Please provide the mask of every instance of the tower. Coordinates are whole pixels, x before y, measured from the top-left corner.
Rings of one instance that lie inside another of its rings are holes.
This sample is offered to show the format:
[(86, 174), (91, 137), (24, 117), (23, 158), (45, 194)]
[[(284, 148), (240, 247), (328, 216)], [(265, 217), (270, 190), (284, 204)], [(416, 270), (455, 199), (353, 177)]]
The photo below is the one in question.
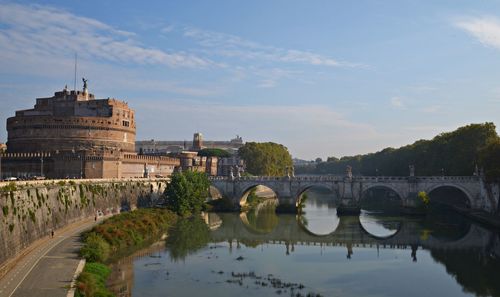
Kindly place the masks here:
[(202, 149), (203, 147), (203, 136), (201, 133), (197, 132), (195, 132), (193, 138), (193, 144), (192, 149), (196, 151), (198, 151)]

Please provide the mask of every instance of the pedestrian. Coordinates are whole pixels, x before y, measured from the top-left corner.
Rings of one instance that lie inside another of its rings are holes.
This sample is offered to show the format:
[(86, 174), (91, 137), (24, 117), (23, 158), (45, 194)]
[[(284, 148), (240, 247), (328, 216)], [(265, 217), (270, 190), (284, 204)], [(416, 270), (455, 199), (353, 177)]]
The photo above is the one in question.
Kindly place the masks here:
[(51, 236), (53, 239), (54, 235), (54, 230), (51, 230)]
[(97, 221), (97, 215), (95, 215), (94, 220), (95, 221)]

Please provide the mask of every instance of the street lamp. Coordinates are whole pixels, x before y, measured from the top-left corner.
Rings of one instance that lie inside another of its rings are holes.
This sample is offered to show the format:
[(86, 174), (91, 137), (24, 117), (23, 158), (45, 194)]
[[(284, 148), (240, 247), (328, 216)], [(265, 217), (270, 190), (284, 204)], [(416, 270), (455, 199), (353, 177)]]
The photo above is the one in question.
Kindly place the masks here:
[(40, 172), (40, 176), (42, 177), (44, 176), (43, 171), (43, 152), (41, 155), (40, 161), (41, 159)]
[(80, 160), (80, 179), (84, 178), (83, 177), (83, 158), (81, 154), (81, 152), (78, 157)]

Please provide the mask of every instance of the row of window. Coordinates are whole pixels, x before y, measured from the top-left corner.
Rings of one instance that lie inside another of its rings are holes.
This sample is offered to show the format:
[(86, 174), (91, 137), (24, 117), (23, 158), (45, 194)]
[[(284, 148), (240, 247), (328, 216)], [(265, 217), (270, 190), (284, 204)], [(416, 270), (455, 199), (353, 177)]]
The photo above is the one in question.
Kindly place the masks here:
[[(35, 129), (71, 129), (90, 130), (114, 130), (121, 131), (121, 129), (107, 127), (97, 126), (92, 126), (72, 125), (29, 125), (31, 126), (13, 127), (10, 129), (14, 130)], [(125, 126), (128, 127), (130, 126)]]

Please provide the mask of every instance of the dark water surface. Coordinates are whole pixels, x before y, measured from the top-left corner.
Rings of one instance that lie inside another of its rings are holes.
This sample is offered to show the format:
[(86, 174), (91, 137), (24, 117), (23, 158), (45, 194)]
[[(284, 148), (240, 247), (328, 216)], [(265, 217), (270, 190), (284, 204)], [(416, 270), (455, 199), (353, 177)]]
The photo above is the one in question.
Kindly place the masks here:
[(337, 218), (335, 205), (320, 199), (311, 199), (306, 206), (306, 213), (302, 218), (291, 215), (278, 215), (264, 208), (244, 214), (206, 214), (201, 218), (183, 221), (170, 233), (166, 243), (158, 244), (120, 261), (114, 267), (111, 284), (118, 296), (292, 296), (305, 296), (309, 293), (324, 296), (500, 296), (500, 238), (498, 234), (450, 212), (439, 212), (424, 218), (405, 217), (365, 211), (359, 216)]

